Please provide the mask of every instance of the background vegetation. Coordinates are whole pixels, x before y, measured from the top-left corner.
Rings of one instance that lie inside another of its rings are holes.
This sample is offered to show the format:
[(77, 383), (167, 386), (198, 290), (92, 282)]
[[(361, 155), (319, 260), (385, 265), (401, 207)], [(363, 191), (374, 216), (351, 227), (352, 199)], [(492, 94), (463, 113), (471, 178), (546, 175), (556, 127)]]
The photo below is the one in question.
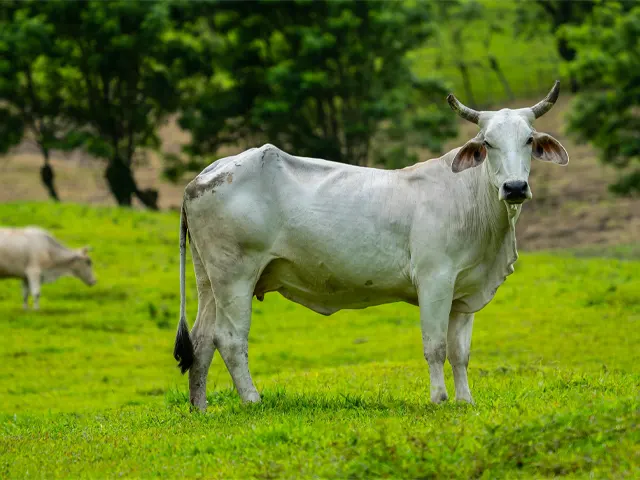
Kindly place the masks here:
[[(443, 100), (451, 89), (470, 105), (482, 108), (544, 93), (558, 76), (565, 80), (566, 91), (581, 92), (570, 128), (581, 139), (591, 141), (602, 153), (602, 160), (629, 170), (614, 189), (618, 194), (636, 191), (639, 175), (632, 167), (639, 157), (633, 130), (637, 125), (637, 42), (635, 1), (601, 2), (461, 0), (442, 2), (412, 1), (273, 1), (231, 2), (212, 0), (195, 4), (181, 0), (151, 1), (4, 1), (0, 6), (0, 151), (8, 151), (26, 136), (37, 145), (44, 159), (39, 176), (53, 199), (58, 199), (50, 151), (80, 149), (104, 161), (104, 177), (117, 204), (130, 206), (134, 197), (149, 208), (158, 208), (158, 188), (139, 188), (134, 173), (150, 151), (162, 152), (165, 176), (174, 181), (232, 150), (270, 141), (293, 152), (355, 164), (400, 167), (415, 162), (424, 148), (437, 155), (456, 134), (456, 119)], [(159, 130), (168, 120), (176, 120), (190, 138), (179, 151), (163, 151)], [(604, 90), (625, 83), (625, 95), (614, 98)]]

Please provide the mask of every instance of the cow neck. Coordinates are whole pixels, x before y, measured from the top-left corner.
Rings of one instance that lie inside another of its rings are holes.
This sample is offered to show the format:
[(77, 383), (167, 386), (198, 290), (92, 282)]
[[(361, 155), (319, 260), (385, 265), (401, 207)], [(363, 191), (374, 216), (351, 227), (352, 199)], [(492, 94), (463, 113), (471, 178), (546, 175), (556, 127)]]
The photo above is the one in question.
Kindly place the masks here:
[(48, 283), (54, 281), (63, 276), (70, 275), (69, 270), (63, 266), (57, 265), (42, 271), (42, 279), (44, 283)]
[[(51, 266), (43, 271), (43, 275), (50, 281), (54, 280), (69, 273), (70, 266), (75, 257), (75, 253), (67, 249), (58, 249), (55, 255), (51, 257)], [(59, 260), (55, 260), (59, 258)]]
[(76, 256), (75, 252), (68, 250), (60, 250), (56, 253), (59, 259), (57, 262), (53, 257), (52, 260), (52, 268), (65, 267), (69, 265), (75, 258)]
[(475, 195), (476, 200), (473, 204), (472, 214), (475, 218), (473, 222), (480, 227), (481, 234), (478, 239), (482, 242), (482, 248), (484, 252), (484, 262), (492, 267), (488, 270), (487, 287), (494, 289), (504, 282), (505, 278), (514, 271), (513, 265), (518, 259), (515, 228), (522, 206), (510, 207), (503, 201), (498, 200), (498, 192), (491, 182), (487, 162), (484, 162), (480, 168), (476, 168), (477, 174), (476, 190)]

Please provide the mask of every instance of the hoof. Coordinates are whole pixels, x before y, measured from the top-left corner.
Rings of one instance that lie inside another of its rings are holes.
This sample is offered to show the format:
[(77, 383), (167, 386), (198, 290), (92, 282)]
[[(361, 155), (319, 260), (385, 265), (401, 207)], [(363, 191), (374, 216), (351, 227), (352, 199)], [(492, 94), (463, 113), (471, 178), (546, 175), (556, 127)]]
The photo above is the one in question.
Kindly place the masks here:
[(458, 397), (460, 398), (456, 398), (456, 402), (461, 403), (465, 403), (474, 406), (475, 404), (474, 400), (470, 397)]
[(205, 399), (204, 402), (197, 402), (193, 400), (195, 399), (190, 399), (190, 409), (193, 413), (193, 411), (198, 411), (204, 413), (206, 412), (207, 408), (207, 402)]
[(252, 392), (247, 395), (243, 398), (242, 399), (243, 403), (248, 404), (253, 404), (260, 403), (261, 399), (260, 395), (256, 392)]
[(447, 401), (448, 399), (448, 394), (445, 392), (441, 392), (434, 395), (432, 395), (431, 399), (432, 403), (437, 404), (443, 403)]

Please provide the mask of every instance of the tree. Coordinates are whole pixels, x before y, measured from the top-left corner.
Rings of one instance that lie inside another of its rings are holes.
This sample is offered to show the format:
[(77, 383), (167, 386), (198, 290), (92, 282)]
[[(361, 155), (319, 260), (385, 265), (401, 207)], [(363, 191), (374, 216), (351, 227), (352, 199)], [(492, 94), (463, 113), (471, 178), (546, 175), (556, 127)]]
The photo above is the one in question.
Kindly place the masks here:
[(42, 15), (35, 14), (32, 3), (7, 2), (2, 5), (2, 15), (0, 31), (0, 99), (3, 104), (0, 108), (0, 152), (6, 153), (9, 148), (18, 144), (27, 130), (43, 155), (44, 163), (40, 170), (41, 180), (53, 200), (59, 200), (54, 181), (54, 171), (50, 161), (50, 153), (52, 149), (60, 146), (60, 138), (70, 126), (61, 116), (62, 96), (61, 58), (53, 40), (53, 28)]
[[(577, 54), (570, 67), (582, 88), (574, 103), (569, 120), (569, 129), (583, 141), (589, 141), (599, 149), (602, 161), (624, 169), (640, 161), (640, 6), (626, 10), (620, 3), (606, 2), (597, 6), (583, 25), (566, 29), (567, 37)], [(617, 183), (611, 186), (611, 190), (622, 195), (640, 191), (640, 168), (636, 168), (631, 173), (627, 172)]]
[[(488, 66), (495, 74), (505, 91), (508, 98), (513, 100), (513, 93), (496, 56), (490, 53), (493, 35), (504, 31), (501, 25), (502, 21), (487, 10), (486, 6), (476, 0), (451, 0), (444, 2), (436, 2), (434, 6), (439, 24), (447, 27), (438, 29), (436, 37), (438, 46), (436, 65), (440, 67), (446, 62), (445, 58), (453, 62), (460, 73), (462, 79), (465, 97), (469, 106), (478, 107), (472, 87), (473, 83), (472, 76), (470, 69), (476, 67), (485, 68), (478, 58), (468, 60), (467, 49), (471, 36), (476, 37), (473, 41), (478, 42), (477, 37), (479, 32), (483, 33), (481, 40), (488, 57)], [(448, 43), (452, 46), (451, 51), (444, 47)], [(449, 41), (444, 40), (446, 35)]]
[[(595, 7), (600, 4), (601, 0), (582, 0), (578, 1), (568, 0), (519, 0), (517, 11), (517, 24), (516, 31), (528, 35), (554, 35), (558, 53), (563, 60), (570, 63), (576, 59), (576, 49), (569, 40), (563, 27), (580, 26), (592, 13)], [(580, 87), (579, 81), (570, 70), (569, 84), (572, 93), (576, 93)], [(637, 0), (622, 0), (620, 3), (624, 9), (628, 10), (637, 4)], [(544, 28), (540, 18), (546, 19), (548, 27)]]
[[(569, 44), (566, 37), (561, 32), (561, 27), (568, 25), (580, 25), (592, 10), (597, 0), (570, 1), (564, 0), (518, 0), (517, 21), (516, 31), (528, 35), (554, 35), (556, 42), (556, 46), (558, 53), (563, 60), (570, 62), (574, 60), (576, 52)], [(578, 91), (578, 84), (574, 76), (570, 75), (569, 82), (570, 90), (574, 93)], [(541, 22), (541, 18), (547, 21)]]
[(95, 156), (106, 160), (105, 178), (118, 204), (128, 206), (135, 195), (147, 207), (157, 208), (157, 190), (140, 190), (132, 173), (137, 162), (147, 149), (158, 149), (161, 143), (156, 130), (180, 104), (178, 84), (187, 73), (185, 69), (191, 65), (184, 59), (192, 59), (201, 47), (195, 42), (189, 42), (175, 32), (172, 14), (181, 6), (176, 2), (144, 1), (140, 0), (102, 2), (92, 0), (76, 2), (56, 1), (36, 3), (38, 10), (54, 27), (55, 41), (65, 63), (61, 73), (66, 95), (61, 115), (73, 121), (76, 127), (65, 136), (65, 146), (69, 148), (81, 146)]
[[(208, 155), (213, 155), (224, 145), (242, 146), (268, 141), (298, 154), (360, 165), (379, 163), (395, 166), (411, 163), (410, 146), (426, 146), (436, 151), (441, 148), (443, 140), (455, 133), (455, 120), (446, 109), (444, 83), (435, 79), (419, 80), (413, 76), (405, 54), (423, 43), (434, 31), (430, 6), (424, 3), (361, 1), (297, 1), (289, 2), (217, 2), (210, 26), (224, 39), (217, 71), (206, 81), (192, 84), (185, 95), (187, 99), (179, 124), (191, 133), (192, 141), (186, 150), (191, 157), (202, 160)], [(174, 163), (169, 170), (175, 175), (180, 171)]]

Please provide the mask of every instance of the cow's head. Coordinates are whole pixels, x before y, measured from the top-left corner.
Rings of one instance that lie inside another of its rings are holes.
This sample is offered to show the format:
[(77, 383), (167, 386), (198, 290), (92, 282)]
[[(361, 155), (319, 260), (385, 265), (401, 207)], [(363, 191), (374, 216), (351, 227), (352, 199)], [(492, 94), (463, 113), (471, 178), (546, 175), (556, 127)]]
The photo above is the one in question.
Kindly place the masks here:
[(537, 132), (532, 125), (534, 120), (549, 111), (557, 100), (559, 92), (559, 81), (556, 81), (548, 95), (540, 102), (532, 107), (514, 110), (504, 109), (497, 111), (477, 111), (463, 105), (451, 94), (447, 98), (451, 108), (463, 118), (479, 125), (480, 131), (476, 137), (465, 144), (457, 153), (452, 163), (452, 171), (460, 172), (468, 168), (477, 166), (486, 161), (488, 171), (492, 184), (496, 187), (499, 200), (512, 204), (520, 204), (533, 197), (528, 182), (532, 156), (540, 160), (553, 162), (560, 165), (566, 165), (569, 160), (566, 150), (556, 139), (547, 134)]
[(92, 262), (88, 254), (91, 249), (90, 247), (84, 247), (74, 251), (74, 255), (70, 263), (70, 269), (74, 275), (81, 280), (87, 285), (91, 286), (95, 285), (96, 281), (92, 267)]

